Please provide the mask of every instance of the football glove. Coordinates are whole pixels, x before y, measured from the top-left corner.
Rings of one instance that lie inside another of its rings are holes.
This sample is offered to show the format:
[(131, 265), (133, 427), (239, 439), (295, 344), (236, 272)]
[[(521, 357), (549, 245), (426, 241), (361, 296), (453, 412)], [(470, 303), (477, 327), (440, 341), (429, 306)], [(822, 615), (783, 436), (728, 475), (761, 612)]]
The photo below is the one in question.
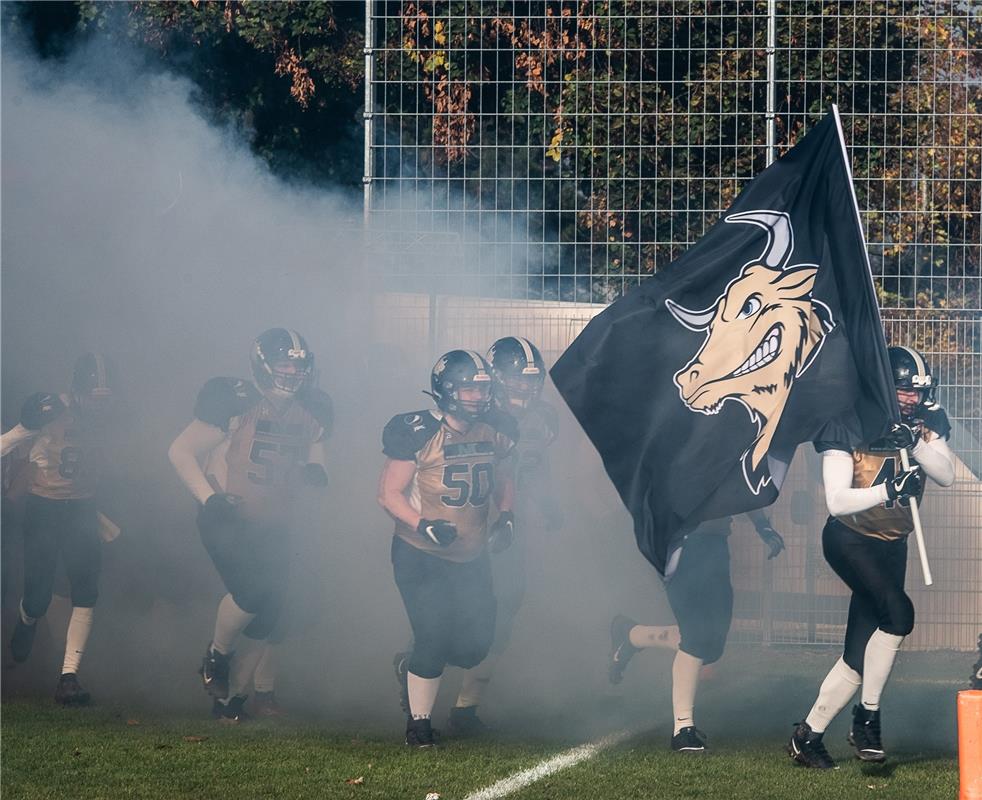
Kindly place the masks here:
[(38, 431), (58, 418), (65, 409), (64, 405), (58, 395), (38, 392), (32, 395), (26, 400), (22, 408), (20, 423), (27, 430)]
[(871, 451), (890, 451), (913, 448), (921, 437), (921, 425), (904, 422), (894, 424), (889, 432), (870, 447)]
[(492, 553), (496, 554), (504, 551), (513, 543), (514, 537), (514, 512), (506, 511), (500, 513), (490, 531), (489, 538), (489, 547)]
[(756, 532), (768, 549), (767, 561), (778, 556), (785, 548), (785, 544), (782, 536), (768, 523), (756, 528)]
[(456, 526), (448, 521), (440, 519), (434, 520), (425, 519), (421, 519), (417, 527), (417, 532), (426, 540), (440, 547), (446, 547), (452, 544), (458, 537)]
[(982, 634), (979, 634), (978, 645), (979, 658), (973, 667), (973, 673), (970, 682), (970, 688), (974, 690), (982, 690)]
[(917, 496), (922, 492), (923, 482), (920, 466), (914, 465), (908, 470), (902, 471), (885, 483), (889, 501), (904, 500)]
[(242, 500), (236, 495), (221, 493), (216, 493), (211, 495), (201, 507), (198, 513), (198, 519), (199, 525), (208, 526), (216, 526), (231, 523), (239, 519), (237, 506)]
[(302, 466), (302, 472), (303, 480), (306, 485), (319, 488), (325, 488), (328, 484), (328, 476), (323, 465), (316, 463), (308, 463)]

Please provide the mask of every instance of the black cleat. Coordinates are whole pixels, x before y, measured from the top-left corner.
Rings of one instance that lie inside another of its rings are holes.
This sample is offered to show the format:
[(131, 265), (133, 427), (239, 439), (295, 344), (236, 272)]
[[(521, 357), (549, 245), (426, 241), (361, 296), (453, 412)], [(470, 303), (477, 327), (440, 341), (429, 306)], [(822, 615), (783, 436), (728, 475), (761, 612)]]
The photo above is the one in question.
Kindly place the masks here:
[(702, 754), (708, 752), (707, 739), (705, 734), (694, 726), (688, 726), (683, 728), (671, 738), (671, 749), (676, 752), (683, 753)]
[(222, 724), (234, 725), (251, 721), (252, 717), (245, 712), (243, 708), (247, 698), (245, 695), (235, 695), (226, 701), (218, 699), (214, 700), (212, 711), (212, 717)]
[(205, 691), (211, 696), (217, 699), (222, 699), (227, 697), (229, 689), (229, 675), (231, 654), (227, 655), (217, 652), (210, 645), (202, 661), (202, 665), (199, 670)]
[(90, 693), (81, 686), (75, 673), (66, 673), (61, 675), (54, 696), (55, 702), (64, 706), (75, 705), (85, 705), (89, 703), (90, 699)]
[(288, 716), (279, 704), (274, 691), (264, 692), (256, 691), (253, 700), (253, 709), (255, 716), (269, 718), (282, 718)]
[(860, 705), (854, 705), (853, 710), (853, 719), (851, 729), (848, 735), (848, 741), (856, 750), (857, 759), (867, 762), (882, 762), (886, 760), (886, 755), (882, 745), (880, 723), (880, 710), (867, 710)]
[(451, 709), (447, 722), (447, 728), (450, 734), (462, 737), (478, 736), (488, 733), (489, 728), (477, 715), (477, 706), (470, 706), (466, 707), (455, 707)]
[(399, 695), (400, 707), (405, 714), (410, 715), (411, 713), (409, 701), (408, 684), (408, 664), (410, 652), (400, 652), (395, 655), (393, 659), (393, 666), (399, 689)]
[(973, 673), (970, 679), (970, 688), (973, 690), (982, 690), (982, 634), (979, 634), (978, 645), (979, 656), (978, 660), (973, 667)]
[(624, 672), (630, 660), (639, 650), (630, 643), (629, 636), (630, 632), (638, 623), (624, 615), (618, 615), (613, 618), (610, 626), (611, 644), (608, 665), (608, 676), (611, 684), (618, 684), (622, 681)]
[(27, 660), (31, 652), (37, 628), (37, 623), (29, 624), (24, 623), (22, 619), (18, 618), (10, 644), (11, 654), (14, 661), (18, 663), (22, 663)]
[(822, 740), (823, 733), (815, 733), (805, 721), (797, 723), (787, 748), (788, 755), (796, 762), (808, 768), (825, 769), (838, 769), (838, 767), (827, 751)]
[(437, 746), (435, 735), (431, 724), (431, 720), (427, 718), (418, 720), (408, 717), (407, 723), (405, 743), (408, 746), (420, 749), (433, 748)]

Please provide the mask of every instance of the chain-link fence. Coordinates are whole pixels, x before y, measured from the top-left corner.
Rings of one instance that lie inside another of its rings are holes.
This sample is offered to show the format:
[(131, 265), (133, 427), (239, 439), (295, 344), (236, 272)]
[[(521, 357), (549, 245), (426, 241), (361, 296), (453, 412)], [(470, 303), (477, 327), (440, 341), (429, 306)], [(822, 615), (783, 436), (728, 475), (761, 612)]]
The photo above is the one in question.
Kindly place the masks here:
[[(982, 618), (982, 184), (982, 2), (876, 2), (649, 0), (629, 2), (375, 1), (367, 6), (365, 202), (372, 262), (387, 292), (379, 299), (378, 334), (396, 345), (411, 343), (431, 356), (456, 345), (483, 349), (497, 335), (526, 334), (554, 359), (598, 309), (674, 259), (715, 221), (744, 185), (819, 120), (833, 101), (840, 108), (888, 339), (921, 348), (942, 380), (941, 397), (955, 426), (953, 445), (962, 462), (955, 487), (930, 494), (925, 515), (936, 586), (920, 591), (918, 566), (910, 571), (920, 623), (912, 641), (924, 647), (972, 647)], [(788, 531), (788, 558), (770, 567), (736, 548), (734, 571), (738, 588), (738, 633), (771, 642), (821, 642), (841, 637), (846, 597), (816, 548), (825, 510), (815, 460), (801, 453), (783, 492), (775, 523)]]

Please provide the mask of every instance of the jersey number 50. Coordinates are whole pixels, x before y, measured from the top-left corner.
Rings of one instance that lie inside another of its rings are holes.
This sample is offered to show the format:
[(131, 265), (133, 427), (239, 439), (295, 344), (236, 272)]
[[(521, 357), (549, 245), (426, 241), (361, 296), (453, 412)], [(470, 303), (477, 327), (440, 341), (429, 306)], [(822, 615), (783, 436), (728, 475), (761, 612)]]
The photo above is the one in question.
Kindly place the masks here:
[(462, 464), (446, 465), (443, 474), (443, 484), (447, 489), (456, 491), (456, 495), (442, 495), (441, 500), (444, 505), (451, 507), (462, 507), (468, 503), (473, 506), (482, 506), (486, 504), (493, 489), (493, 464), (485, 462), (472, 465)]

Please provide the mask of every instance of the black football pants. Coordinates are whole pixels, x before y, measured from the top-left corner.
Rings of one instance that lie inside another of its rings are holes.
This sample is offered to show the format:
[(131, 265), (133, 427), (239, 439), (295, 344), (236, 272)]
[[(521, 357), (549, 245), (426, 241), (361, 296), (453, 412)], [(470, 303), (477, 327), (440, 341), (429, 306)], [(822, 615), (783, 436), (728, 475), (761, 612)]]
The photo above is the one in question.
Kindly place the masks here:
[(96, 506), (93, 499), (55, 500), (29, 494), (26, 500), (24, 524), (24, 584), (23, 607), (28, 616), (39, 618), (44, 616), (51, 601), (58, 557), (61, 553), (70, 583), (72, 605), (79, 607), (95, 607), (98, 597), (98, 582), (101, 569), (101, 541), (99, 537)]
[(267, 639), (277, 626), (288, 575), (289, 553), (289, 536), (285, 529), (241, 519), (217, 521), (199, 514), (198, 525), (202, 541), (227, 590), (241, 609), (256, 616), (242, 632), (249, 638), (259, 640)]
[(414, 643), (408, 666), (409, 671), (422, 678), (435, 678), (441, 675), (447, 664), (469, 669), (483, 661), (489, 652), (495, 632), (496, 602), (492, 586), (490, 561), (487, 552), (472, 561), (462, 563), (452, 562), (424, 552), (394, 535), (391, 553), (395, 579), (413, 631)]
[(722, 656), (732, 620), (734, 595), (730, 575), (730, 556), (727, 536), (713, 533), (694, 533), (686, 537), (677, 569), (665, 585), (667, 597), (678, 624), (681, 638), (680, 649), (708, 664), (715, 662)]
[(866, 645), (877, 627), (890, 634), (905, 636), (912, 631), (914, 624), (914, 607), (904, 588), (907, 559), (907, 538), (887, 541), (860, 534), (834, 518), (829, 518), (823, 531), (823, 550), (826, 561), (853, 592), (849, 607), (843, 658), (847, 665), (861, 675), (863, 670)]

